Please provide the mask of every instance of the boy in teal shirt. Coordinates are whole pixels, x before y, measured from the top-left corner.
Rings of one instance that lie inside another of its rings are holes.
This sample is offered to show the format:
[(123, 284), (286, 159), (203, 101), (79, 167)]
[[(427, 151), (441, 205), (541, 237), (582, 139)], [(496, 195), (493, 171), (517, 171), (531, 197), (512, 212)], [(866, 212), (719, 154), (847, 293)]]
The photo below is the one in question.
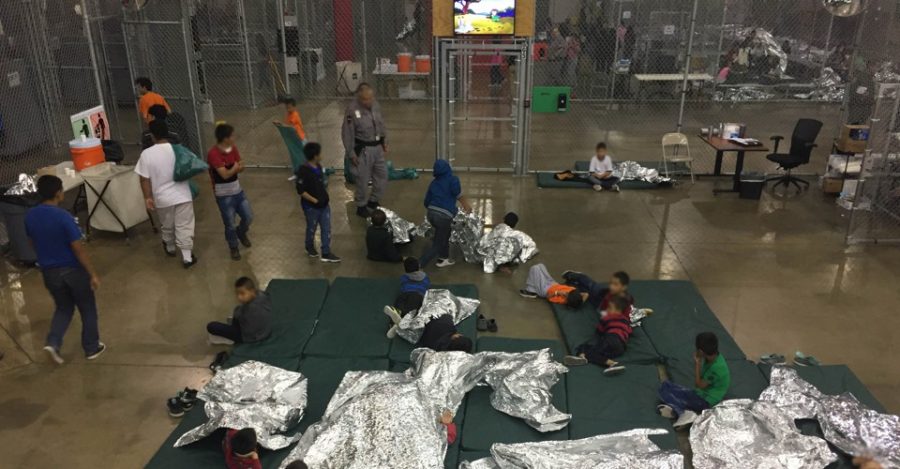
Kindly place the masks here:
[(664, 403), (657, 407), (663, 417), (676, 419), (674, 425), (676, 429), (685, 427), (694, 422), (700, 412), (713, 406), (722, 401), (730, 386), (730, 372), (724, 358), (718, 351), (718, 340), (715, 334), (710, 332), (704, 332), (697, 335), (695, 341), (696, 350), (694, 354), (695, 364), (695, 380), (693, 389), (667, 381), (663, 382), (658, 392), (660, 400)]

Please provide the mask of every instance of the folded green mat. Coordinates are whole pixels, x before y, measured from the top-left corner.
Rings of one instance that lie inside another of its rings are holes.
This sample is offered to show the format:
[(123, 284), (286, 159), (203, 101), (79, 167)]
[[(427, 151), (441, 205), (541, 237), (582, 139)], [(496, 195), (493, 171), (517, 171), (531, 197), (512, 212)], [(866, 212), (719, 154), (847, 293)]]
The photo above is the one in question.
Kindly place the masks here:
[[(882, 413), (886, 413), (886, 409), (850, 369), (845, 365), (823, 365), (821, 366), (798, 366), (794, 367), (800, 377), (814, 386), (824, 394), (833, 395), (850, 392), (862, 403), (872, 409)], [(771, 373), (771, 366), (759, 363), (758, 367), (767, 380)]]
[(640, 428), (644, 428), (664, 430), (665, 434), (649, 436), (650, 440), (663, 450), (677, 450), (679, 445), (671, 424), (667, 419), (658, 417), (651, 420), (639, 420), (631, 418), (623, 419), (573, 419), (569, 426), (571, 439), (581, 439), (604, 434), (608, 434)]
[(303, 356), (354, 357), (387, 358), (391, 344), (385, 337), (389, 323), (382, 311), (384, 305), (393, 304), (399, 289), (399, 284), (396, 278), (357, 278), (339, 277), (333, 282), (323, 305), (315, 331), (303, 352)]
[[(564, 440), (569, 438), (568, 427), (558, 431), (543, 433), (539, 432), (528, 425), (522, 420), (502, 413), (493, 408), (490, 403), (490, 395), (493, 390), (489, 387), (477, 387), (468, 393), (467, 399), (465, 424), (461, 432), (461, 446), (466, 450), (489, 450), (493, 443), (516, 443), (533, 441)], [(545, 340), (493, 338), (481, 338), (478, 342), (479, 351), (489, 351), (518, 352), (548, 348), (558, 353), (561, 348), (558, 341)], [(566, 379), (563, 375), (560, 380), (551, 390), (553, 397), (552, 402), (561, 412), (567, 412), (566, 387)]]
[(668, 280), (664, 281), (633, 281), (629, 287), (638, 307), (651, 307), (656, 313), (642, 321), (642, 326), (654, 347), (670, 366), (682, 367), (686, 362), (692, 366), (696, 335), (701, 332), (714, 332), (718, 338), (720, 351), (728, 360), (746, 359), (746, 356), (709, 307), (693, 283), (689, 281)]
[(300, 357), (316, 325), (316, 319), (325, 300), (328, 289), (328, 281), (324, 279), (305, 279), (299, 280), (273, 279), (266, 288), (272, 300), (272, 335), (264, 341), (251, 344), (238, 344), (233, 347), (232, 355), (264, 361), (270, 358)]
[(578, 420), (623, 420), (650, 421), (659, 420), (666, 423), (657, 413), (656, 408), (658, 402), (657, 393), (660, 384), (657, 365), (626, 365), (625, 372), (616, 376), (605, 376), (601, 367), (587, 365), (578, 367), (571, 367), (566, 379), (567, 383), (569, 412), (573, 415), (572, 423)]
[[(414, 348), (414, 345), (399, 337), (390, 340), (390, 346), (389, 357), (392, 362), (401, 363), (409, 363), (410, 359), (410, 354)], [(448, 285), (433, 285), (431, 289), (447, 289), (456, 296), (470, 298), (478, 299), (479, 297), (477, 286), (470, 284), (452, 284)], [(480, 307), (475, 313), (460, 323), (457, 327), (460, 333), (469, 338), (475, 341), (477, 336), (477, 332), (476, 323), (478, 314), (482, 312)], [(379, 310), (387, 325), (389, 323), (387, 317)], [(385, 305), (393, 305), (393, 300)]]
[[(584, 305), (577, 310), (573, 310), (563, 305), (549, 303), (557, 321), (569, 352), (573, 354), (579, 345), (596, 339), (595, 328), (599, 320), (599, 315), (591, 305)], [(645, 364), (658, 363), (660, 359), (659, 355), (642, 327), (636, 327), (629, 339), (625, 353), (615, 360), (625, 363)]]
[(305, 357), (300, 361), (299, 370), (309, 380), (307, 393), (308, 401), (305, 415), (299, 427), (303, 432), (312, 424), (320, 421), (335, 391), (348, 371), (385, 370), (390, 369), (387, 359), (357, 358), (347, 358)]
[[(219, 429), (201, 440), (179, 448), (172, 446), (186, 432), (204, 423), (208, 420), (203, 410), (204, 402), (198, 401), (193, 409), (185, 414), (178, 424), (144, 468), (151, 469), (187, 469), (225, 467), (224, 454), (222, 448), (222, 441), (226, 433), (224, 429)], [(294, 445), (277, 451), (261, 449), (259, 454), (261, 464), (264, 469), (276, 469), (290, 452)]]
[[(764, 389), (768, 386), (768, 379), (759, 369), (756, 364), (747, 360), (729, 360), (725, 359), (730, 372), (731, 383), (724, 399), (751, 399), (756, 400)], [(667, 370), (671, 379), (676, 383), (686, 386), (692, 386), (694, 381), (694, 365), (692, 361), (688, 367), (686, 361), (678, 361), (676, 367), (671, 363), (667, 365)]]

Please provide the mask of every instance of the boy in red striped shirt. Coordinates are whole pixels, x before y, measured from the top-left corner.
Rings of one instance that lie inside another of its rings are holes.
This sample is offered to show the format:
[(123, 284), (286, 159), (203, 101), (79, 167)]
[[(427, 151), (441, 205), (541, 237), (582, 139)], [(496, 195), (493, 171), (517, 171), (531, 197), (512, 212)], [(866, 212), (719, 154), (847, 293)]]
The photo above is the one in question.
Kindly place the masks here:
[(624, 371), (624, 366), (619, 365), (614, 359), (624, 354), (628, 340), (632, 332), (631, 322), (629, 317), (631, 306), (626, 298), (619, 296), (608, 297), (605, 313), (601, 312), (600, 322), (596, 326), (597, 337), (594, 341), (583, 344), (577, 347), (574, 355), (566, 356), (563, 361), (566, 366), (580, 366), (590, 363), (605, 367), (604, 374), (614, 374)]

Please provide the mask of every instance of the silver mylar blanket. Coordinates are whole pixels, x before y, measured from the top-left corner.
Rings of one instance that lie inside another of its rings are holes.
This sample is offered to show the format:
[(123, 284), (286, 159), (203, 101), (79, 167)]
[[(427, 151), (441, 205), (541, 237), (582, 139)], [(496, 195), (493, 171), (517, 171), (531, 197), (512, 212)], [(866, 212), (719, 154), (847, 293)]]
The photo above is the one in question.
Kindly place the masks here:
[(426, 325), (429, 321), (444, 315), (450, 315), (453, 319), (454, 324), (458, 324), (473, 314), (480, 304), (479, 300), (468, 298), (457, 297), (445, 289), (431, 289), (426, 292), (422, 305), (417, 311), (406, 314), (402, 319), (398, 328), (398, 335), (409, 342), (415, 344), (419, 341)]
[(690, 439), (693, 456), (693, 464), (696, 469), (731, 468), (735, 469), (820, 468), (825, 467), (836, 459), (825, 441), (815, 436), (805, 436), (798, 431), (793, 419), (774, 403), (746, 399), (727, 400), (703, 413), (691, 428)]
[[(470, 354), (459, 352), (437, 352), (420, 348), (412, 352), (410, 369), (405, 373), (378, 371), (348, 371), (332, 398), (321, 421), (311, 426), (282, 464), (282, 468), (300, 458), (312, 469), (339, 468), (345, 469), (404, 468), (442, 469), (447, 448), (446, 429), (437, 421), (444, 408), (455, 413), (466, 393), (480, 383), (486, 381), (499, 385), (490, 401), (496, 408), (499, 401), (504, 411), (516, 416), (527, 416), (529, 423), (540, 420), (539, 425), (556, 429), (566, 424), (570, 416), (555, 409), (544, 409), (542, 405), (549, 406), (549, 389), (567, 369), (550, 358), (549, 350), (512, 354), (489, 352)], [(563, 424), (556, 413), (565, 416)], [(526, 372), (519, 372), (519, 368), (527, 368)]]
[(19, 174), (17, 182), (7, 189), (4, 195), (22, 195), (37, 192), (36, 182), (34, 178), (24, 173)]
[(634, 161), (624, 161), (615, 165), (613, 175), (624, 181), (629, 180), (641, 181), (659, 184), (672, 182), (672, 179), (660, 175), (658, 170), (652, 168), (644, 167)]
[(411, 242), (411, 233), (415, 231), (416, 225), (409, 221), (404, 219), (391, 210), (384, 207), (379, 207), (385, 214), (387, 219), (386, 224), (391, 232), (394, 244), (403, 244)]
[(663, 451), (647, 437), (651, 435), (665, 434), (666, 430), (656, 429), (635, 429), (622, 432), (596, 436), (578, 440), (535, 442), (512, 444), (493, 444), (491, 450), (492, 457), (470, 462), (461, 462), (460, 469), (568, 469), (572, 468), (587, 469), (682, 469), (684, 464), (682, 454), (675, 450)]
[(492, 230), (481, 237), (476, 246), (476, 255), (482, 259), (484, 272), (493, 273), (499, 266), (510, 263), (523, 264), (539, 253), (535, 243), (530, 236), (505, 224), (499, 224)]
[(826, 440), (847, 453), (856, 456), (872, 457), (886, 467), (900, 467), (900, 416), (880, 413), (865, 406), (849, 393), (832, 396), (822, 393), (812, 385), (800, 378), (796, 371), (786, 366), (777, 366), (772, 369), (769, 386), (761, 395), (758, 400), (776, 405), (784, 414), (793, 419), (817, 419), (821, 427)]
[(477, 263), (482, 261), (476, 250), (478, 243), (482, 236), (484, 228), (484, 222), (479, 216), (473, 213), (466, 213), (461, 211), (456, 214), (453, 220), (450, 241), (458, 246), (463, 253), (465, 261), (469, 263)]
[(255, 430), (260, 445), (271, 450), (285, 448), (299, 439), (301, 435), (290, 433), (303, 417), (307, 401), (307, 379), (300, 373), (286, 370), (256, 361), (249, 361), (220, 371), (199, 391), (197, 398), (206, 402), (204, 410), (208, 418), (207, 423), (188, 431), (177, 440), (174, 446), (179, 447), (195, 442), (209, 435), (219, 428), (241, 429), (250, 427)]

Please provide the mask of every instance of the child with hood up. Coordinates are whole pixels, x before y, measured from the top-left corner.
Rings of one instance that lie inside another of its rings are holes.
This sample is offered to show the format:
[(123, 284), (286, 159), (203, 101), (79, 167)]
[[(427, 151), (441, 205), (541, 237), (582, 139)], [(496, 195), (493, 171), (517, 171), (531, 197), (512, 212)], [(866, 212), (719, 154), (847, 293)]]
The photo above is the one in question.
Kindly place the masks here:
[(426, 218), (435, 231), (432, 245), (421, 256), (420, 263), (423, 270), (434, 258), (438, 258), (437, 267), (447, 267), (456, 263), (449, 257), (449, 243), (453, 219), (459, 211), (457, 205), (461, 205), (464, 211), (471, 212), (471, 208), (461, 189), (459, 178), (453, 174), (451, 166), (446, 160), (437, 159), (433, 167), (433, 179), (430, 184), (424, 200), (424, 204), (427, 210)]

